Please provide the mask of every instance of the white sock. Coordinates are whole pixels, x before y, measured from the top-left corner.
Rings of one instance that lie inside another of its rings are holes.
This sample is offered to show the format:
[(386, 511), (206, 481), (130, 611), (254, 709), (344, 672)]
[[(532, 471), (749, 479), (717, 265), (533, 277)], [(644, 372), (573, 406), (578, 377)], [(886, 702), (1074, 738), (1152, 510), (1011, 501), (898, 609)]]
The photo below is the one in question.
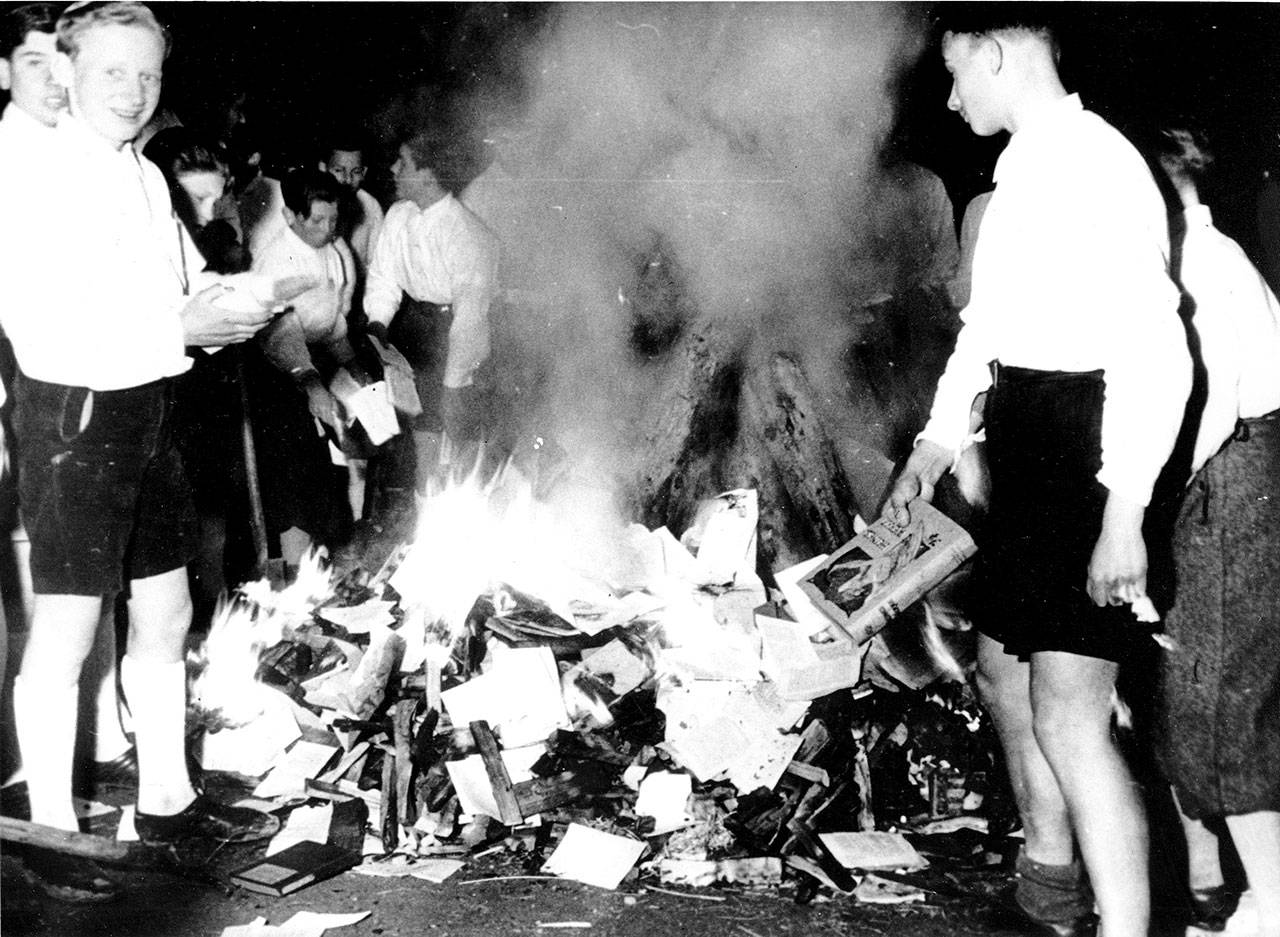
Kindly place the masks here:
[(185, 757), (186, 677), (184, 662), (162, 663), (138, 659), (126, 654), (121, 665), (122, 688), (132, 716), (139, 764), (138, 810), (144, 814), (171, 815), (184, 809), (196, 797), (188, 775)]
[(79, 831), (71, 797), (72, 777), (78, 705), (78, 686), (53, 686), (49, 682), (18, 675), (14, 682), (14, 705), (16, 729), (29, 795), (32, 822), (71, 831)]

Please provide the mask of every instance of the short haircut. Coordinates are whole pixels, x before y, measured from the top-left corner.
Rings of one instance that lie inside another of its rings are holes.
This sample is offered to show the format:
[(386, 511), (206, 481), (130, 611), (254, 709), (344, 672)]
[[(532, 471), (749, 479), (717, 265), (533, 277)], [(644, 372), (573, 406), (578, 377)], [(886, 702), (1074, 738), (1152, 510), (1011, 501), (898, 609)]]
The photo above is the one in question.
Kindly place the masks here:
[(322, 152), (318, 155), (327, 162), (332, 153), (340, 151), (360, 153), (365, 162), (370, 149), (369, 143), (362, 134), (356, 131), (345, 130), (326, 137), (323, 143)]
[(342, 198), (343, 188), (331, 174), (314, 168), (294, 169), (287, 174), (281, 185), (284, 204), (293, 213), (303, 218), (310, 217), (312, 203), (318, 201), (337, 205)]
[(944, 2), (937, 5), (934, 10), (935, 27), (939, 36), (949, 32), (961, 35), (986, 36), (1000, 33), (1021, 32), (1036, 36), (1046, 41), (1052, 49), (1056, 59), (1058, 52), (1057, 32), (1060, 26), (1061, 11), (1052, 9), (1060, 5), (1040, 2)]
[(86, 3), (74, 3), (65, 10), (57, 21), (58, 49), (74, 59), (79, 51), (80, 36), (94, 28), (107, 25), (139, 26), (150, 30), (162, 39), (164, 55), (166, 59), (171, 49), (171, 38), (167, 29), (162, 25), (148, 6), (138, 2), (90, 2)]
[(15, 49), (22, 45), (30, 32), (54, 34), (58, 15), (58, 6), (48, 3), (29, 3), (15, 6), (4, 11), (0, 16), (0, 58), (10, 59)]
[(228, 170), (228, 161), (221, 147), (214, 141), (186, 127), (176, 126), (158, 131), (144, 147), (144, 155), (158, 166), (169, 181), (176, 181), (177, 176), (198, 172), (210, 172), (226, 174)]
[(1167, 164), (1175, 171), (1179, 171), (1197, 180), (1203, 178), (1215, 161), (1215, 157), (1209, 136), (1196, 122), (1184, 119), (1169, 122), (1161, 129), (1155, 144), (1157, 154), (1163, 164)]
[(430, 169), (442, 187), (455, 195), (463, 189), (470, 180), (469, 162), (456, 136), (446, 136), (428, 131), (405, 135), (400, 144), (408, 149), (416, 167)]

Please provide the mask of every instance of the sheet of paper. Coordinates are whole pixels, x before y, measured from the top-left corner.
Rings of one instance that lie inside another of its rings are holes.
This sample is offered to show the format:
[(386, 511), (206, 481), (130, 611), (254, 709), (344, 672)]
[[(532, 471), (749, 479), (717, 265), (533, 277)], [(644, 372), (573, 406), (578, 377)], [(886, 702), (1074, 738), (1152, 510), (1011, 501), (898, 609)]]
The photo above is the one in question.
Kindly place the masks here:
[(872, 831), (868, 832), (842, 832), (820, 833), (819, 837), (837, 860), (846, 868), (875, 869), (920, 869), (929, 864), (900, 833)]
[(319, 610), (318, 615), (325, 620), (342, 627), (351, 634), (368, 633), (374, 625), (388, 627), (395, 623), (395, 618), (391, 611), (396, 603), (391, 601), (372, 599), (356, 606), (340, 607), (327, 606)]
[(383, 344), (375, 337), (371, 336), (370, 340), (382, 361), (385, 379), (388, 386), (389, 398), (396, 410), (408, 416), (416, 416), (422, 412), (422, 404), (417, 391), (412, 368), (403, 354), (393, 346)]
[(800, 735), (784, 735), (775, 733), (753, 736), (750, 744), (729, 769), (729, 778), (740, 793), (748, 793), (760, 787), (771, 789), (776, 785), (790, 763), (803, 740)]
[(349, 926), (359, 923), (369, 917), (371, 911), (364, 911), (348, 913), (321, 913), (310, 911), (299, 911), (280, 926), (284, 928), (317, 928), (321, 931)]
[(268, 927), (266, 918), (260, 916), (247, 924), (226, 926), (221, 933), (221, 937), (259, 937), (264, 933), (264, 929)]
[(300, 740), (292, 747), (253, 792), (253, 796), (267, 798), (303, 794), (307, 780), (315, 778), (338, 751), (338, 747)]
[(640, 782), (639, 793), (634, 809), (637, 815), (654, 817), (655, 823), (653, 835), (660, 835), (683, 827), (692, 822), (686, 812), (686, 805), (692, 790), (692, 778), (687, 774), (668, 772), (657, 772), (647, 776)]
[(271, 856), (296, 843), (304, 841), (323, 843), (327, 841), (333, 813), (332, 803), (313, 807), (299, 807), (290, 812), (282, 829), (272, 838), (265, 851), (265, 856)]
[[(445, 762), (445, 766), (458, 797), (462, 812), (471, 815), (485, 815), (500, 820), (500, 813), (482, 757), (477, 754), (458, 760)], [(520, 748), (502, 750), (501, 755), (513, 784), (533, 779), (531, 767), (547, 751), (544, 743)]]
[(544, 872), (607, 889), (615, 889), (645, 851), (645, 842), (610, 834), (579, 824), (571, 823), (560, 843), (543, 866)]
[(201, 764), (206, 770), (228, 772), (257, 777), (265, 774), (281, 756), (289, 745), (302, 736), (293, 713), (293, 702), (283, 694), (273, 691), (262, 695), (268, 702), (263, 714), (244, 726), (205, 734), (203, 742)]
[(703, 583), (731, 583), (740, 571), (753, 573), (755, 560), (756, 530), (758, 515), (757, 491), (749, 489), (740, 489), (720, 494), (714, 501), (702, 531), (697, 553), (697, 562)]
[(359, 422), (364, 428), (372, 444), (376, 446), (381, 445), (397, 435), (400, 431), (396, 410), (391, 397), (391, 391), (386, 381), (378, 381), (359, 388), (357, 392), (344, 402), (349, 418)]
[(799, 581), (815, 569), (828, 558), (828, 554), (822, 554), (775, 573), (775, 579), (785, 598), (792, 616), (807, 635), (817, 634), (830, 628), (833, 624), (832, 620), (818, 607), (799, 585)]
[(518, 747), (545, 740), (555, 729), (569, 726), (561, 689), (559, 673), (550, 648), (543, 646), (531, 648), (509, 648), (499, 645), (494, 648), (493, 665), (489, 671), (441, 694), (442, 700), (454, 725), (466, 725), (473, 721), (484, 720), (494, 727), (505, 747)]
[(446, 858), (426, 858), (420, 860), (417, 867), (409, 873), (411, 877), (437, 884), (444, 882), (466, 866), (465, 861)]

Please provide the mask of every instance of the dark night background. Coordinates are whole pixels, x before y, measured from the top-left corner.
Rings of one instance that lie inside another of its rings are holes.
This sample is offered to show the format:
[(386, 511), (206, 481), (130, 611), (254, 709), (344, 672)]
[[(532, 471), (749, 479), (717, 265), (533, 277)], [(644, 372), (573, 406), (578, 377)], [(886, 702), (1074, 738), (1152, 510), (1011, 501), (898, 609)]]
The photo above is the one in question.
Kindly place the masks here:
[[(483, 99), (488, 116), (499, 120), (519, 112), (522, 91), (520, 51), (555, 23), (556, 4), (499, 4), (242, 2), (154, 4), (174, 29), (175, 49), (166, 74), (166, 102), (189, 122), (209, 113), (230, 88), (247, 91), (250, 120), (279, 160), (305, 159), (320, 130), (342, 122), (363, 125), (383, 145), (403, 120), (449, 121), (457, 105)], [(1064, 78), (1091, 106), (1138, 140), (1167, 115), (1188, 114), (1200, 120), (1215, 137), (1223, 176), (1229, 183), (1215, 200), (1222, 226), (1246, 243), (1252, 241), (1252, 199), (1265, 165), (1280, 155), (1280, 5), (1212, 2), (1204, 3), (1055, 3), (1062, 41)], [(899, 137), (908, 153), (943, 176), (959, 209), (981, 188), (1002, 140), (978, 141), (945, 106), (948, 80), (933, 46), (900, 79)], [(929, 7), (913, 4), (925, 29)]]

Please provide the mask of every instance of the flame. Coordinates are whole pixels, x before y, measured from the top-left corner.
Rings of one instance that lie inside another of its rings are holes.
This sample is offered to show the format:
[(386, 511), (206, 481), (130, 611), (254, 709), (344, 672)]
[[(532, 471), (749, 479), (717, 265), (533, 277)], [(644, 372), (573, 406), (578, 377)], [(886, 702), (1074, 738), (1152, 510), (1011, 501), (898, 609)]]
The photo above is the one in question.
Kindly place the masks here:
[(244, 725), (260, 715), (265, 707), (264, 693), (272, 692), (257, 681), (256, 676), (262, 653), (282, 641), (292, 627), (306, 622), (316, 608), (332, 595), (331, 578), (327, 552), (323, 547), (313, 547), (301, 559), (297, 576), (289, 586), (277, 592), (266, 579), (243, 584), (229, 597), (219, 599), (208, 634), (200, 646), (188, 653), (189, 670), (195, 673), (191, 688), (191, 706), (208, 721), (223, 726)]
[[(926, 599), (923, 603), (925, 619), (921, 627), (922, 646), (946, 679), (956, 682), (965, 682), (965, 670), (949, 649), (941, 634), (942, 626), (939, 620), (945, 616), (940, 610), (935, 612), (932, 603)], [(951, 627), (946, 630), (966, 630)]]

